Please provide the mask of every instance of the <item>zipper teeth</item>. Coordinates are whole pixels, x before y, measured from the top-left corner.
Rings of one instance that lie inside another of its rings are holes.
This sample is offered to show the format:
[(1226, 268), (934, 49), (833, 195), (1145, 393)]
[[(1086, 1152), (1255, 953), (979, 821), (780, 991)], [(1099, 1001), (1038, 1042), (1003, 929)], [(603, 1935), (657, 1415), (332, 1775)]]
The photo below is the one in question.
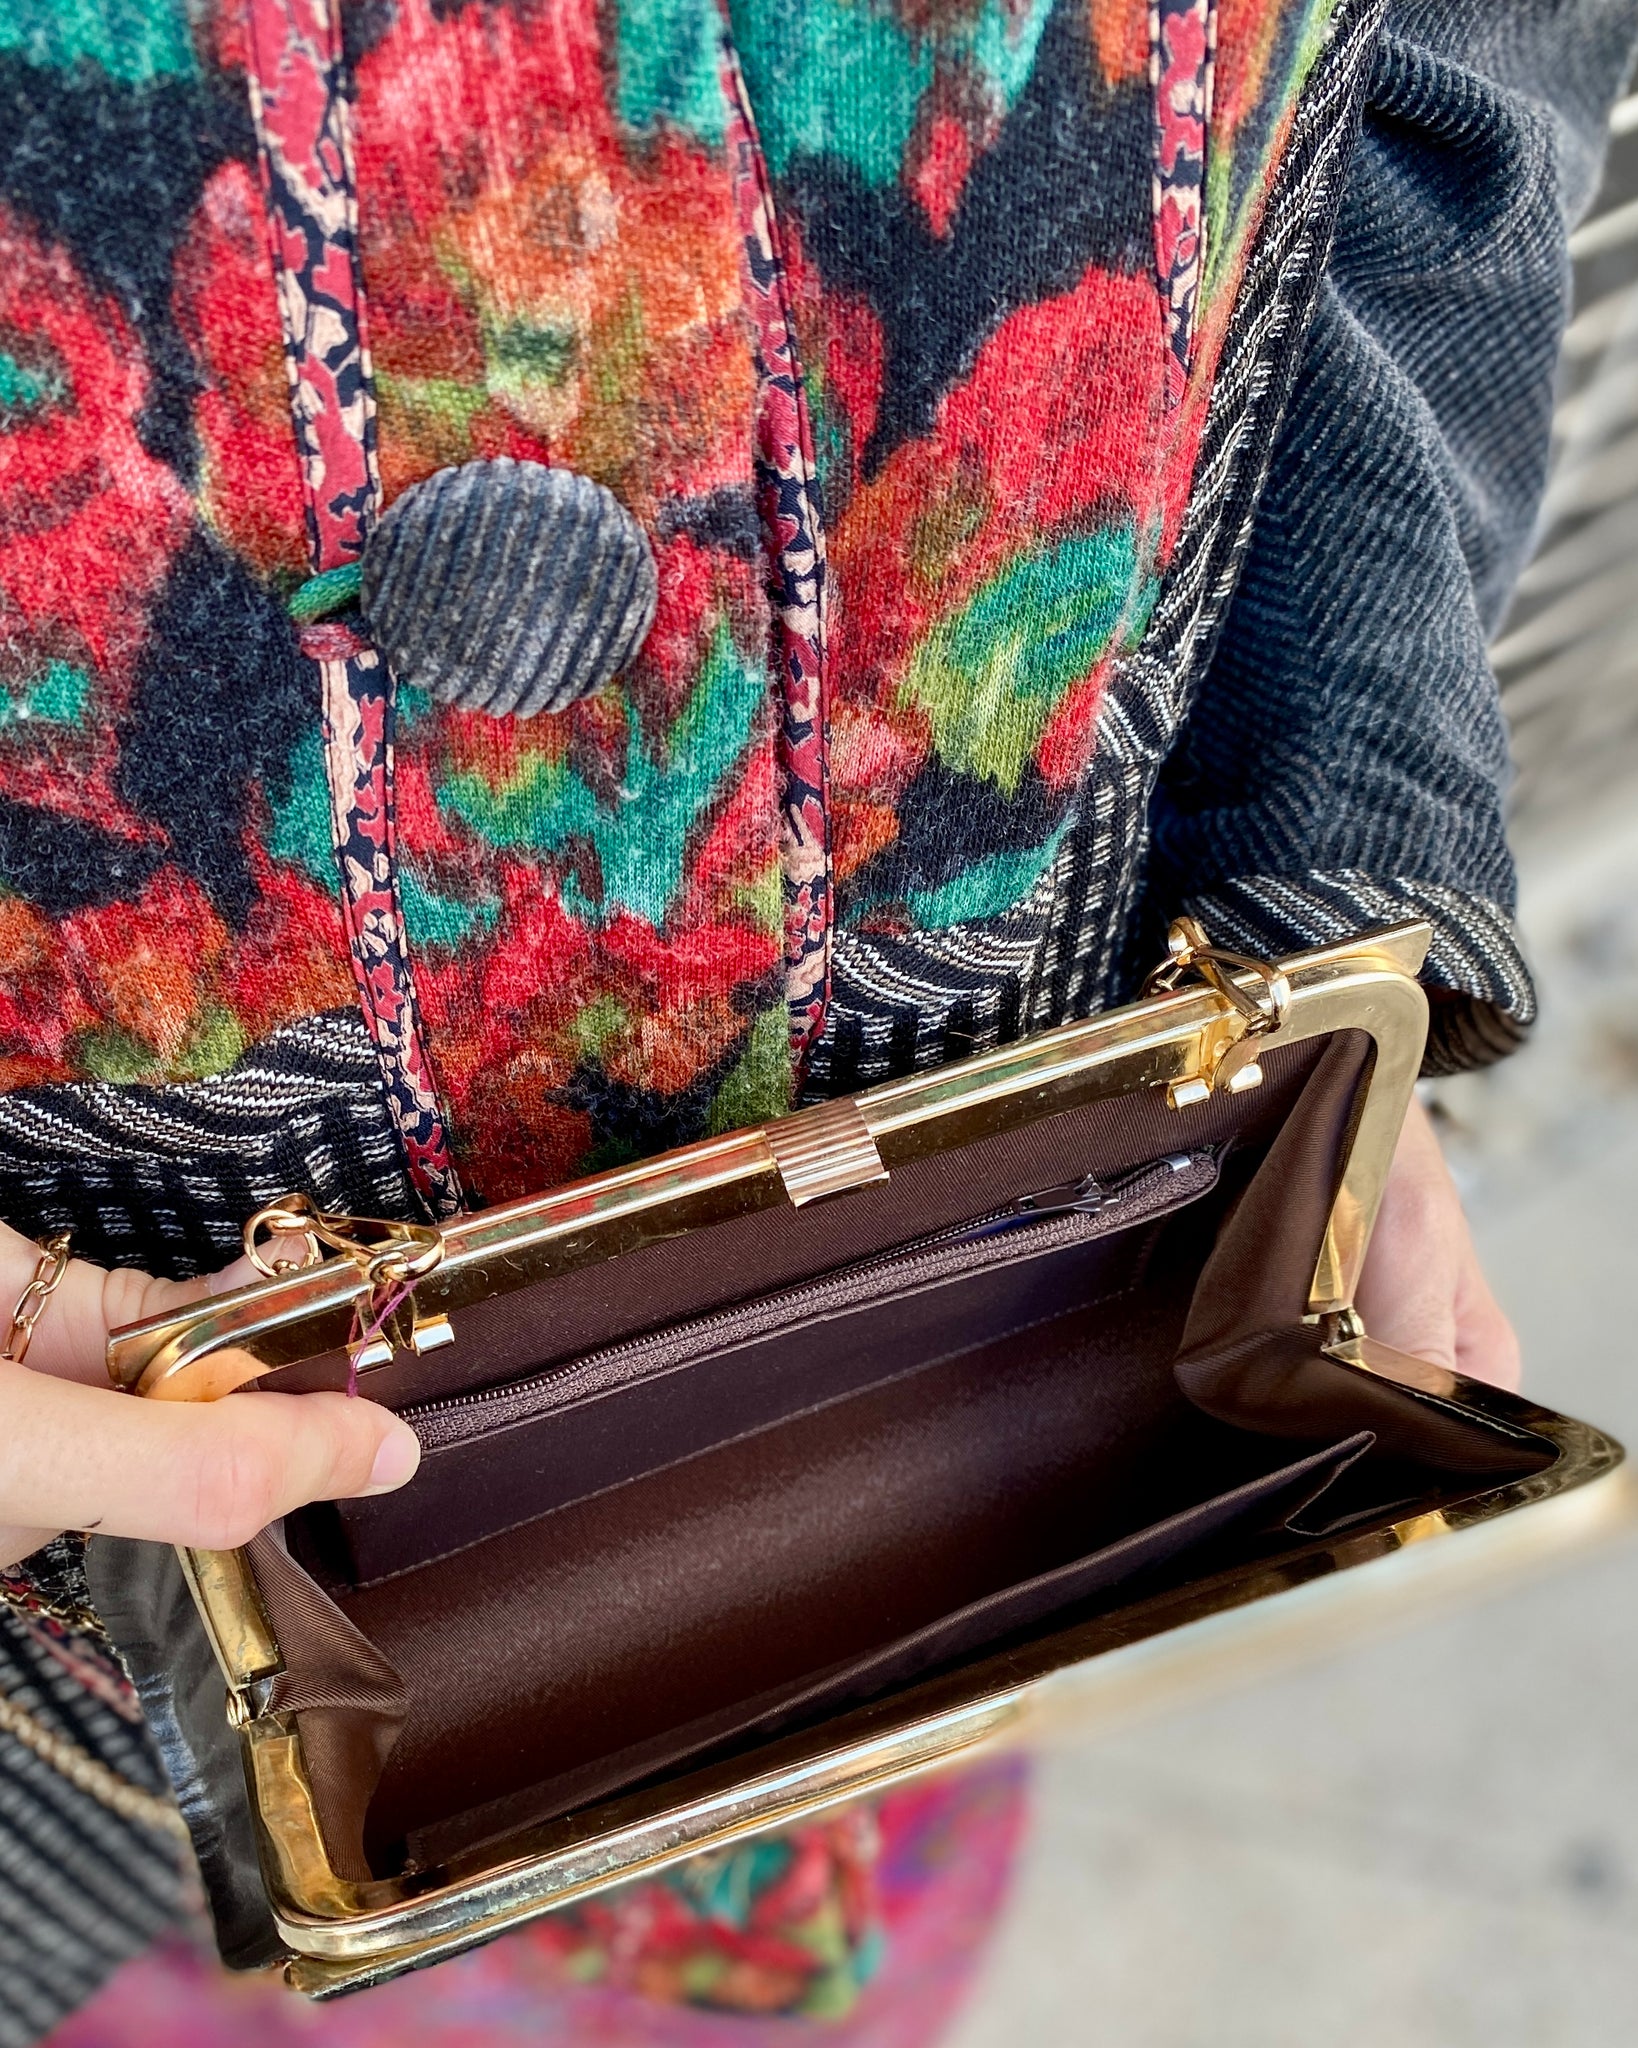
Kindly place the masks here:
[[(1089, 1220), (1131, 1199), (1151, 1180), (1172, 1176), (1211, 1156), (1207, 1153), (1179, 1154), (1140, 1167), (1115, 1180), (1101, 1185), (1105, 1200), (1093, 1208), (1079, 1210), (1073, 1205), (1043, 1210), (1034, 1218), (1016, 1202), (960, 1225), (953, 1225), (776, 1293), (794, 1309), (805, 1296), (829, 1285), (844, 1273), (863, 1275), (957, 1242), (1010, 1218), (1019, 1217), (1023, 1231), (1079, 1214)], [(661, 1333), (651, 1332), (576, 1357), (535, 1375), (466, 1394), (447, 1397), (399, 1410), (401, 1419), (412, 1423), (451, 1413), (469, 1411), (550, 1387), (553, 1381), (592, 1366), (609, 1367), (654, 1345)], [(741, 1303), (688, 1322), (689, 1331), (704, 1339), (714, 1329), (741, 1318), (748, 1304)]]
[[(950, 1226), (859, 1261), (845, 1270), (863, 1272), (976, 1236), (1002, 1223), (1016, 1220), (1022, 1229), (1076, 1214), (1092, 1217), (1131, 1198), (1152, 1178), (1175, 1171), (1168, 1161), (1151, 1162), (1113, 1181), (1093, 1184), (1097, 1195), (1052, 1205), (1033, 1211), (1022, 1205), (1037, 1198), (1028, 1196), (963, 1223)], [(1194, 1155), (1176, 1155), (1191, 1161)]]

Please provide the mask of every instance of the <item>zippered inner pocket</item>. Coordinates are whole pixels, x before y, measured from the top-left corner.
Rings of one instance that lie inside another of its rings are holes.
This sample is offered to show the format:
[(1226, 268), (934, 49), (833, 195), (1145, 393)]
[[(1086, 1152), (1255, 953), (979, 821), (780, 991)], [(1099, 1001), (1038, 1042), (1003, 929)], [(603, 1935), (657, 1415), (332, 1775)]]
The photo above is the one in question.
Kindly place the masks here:
[(1161, 1158), (1104, 1185), (1083, 1177), (817, 1280), (613, 1346), (505, 1385), (402, 1410), (423, 1441), (423, 1470), (399, 1493), (336, 1504), (342, 1550), (327, 1561), (355, 1584), (373, 1583), (692, 1456), (1120, 1293), (1134, 1284), (1163, 1219), (1209, 1194), (1218, 1182), (1219, 1151), (1206, 1148)]

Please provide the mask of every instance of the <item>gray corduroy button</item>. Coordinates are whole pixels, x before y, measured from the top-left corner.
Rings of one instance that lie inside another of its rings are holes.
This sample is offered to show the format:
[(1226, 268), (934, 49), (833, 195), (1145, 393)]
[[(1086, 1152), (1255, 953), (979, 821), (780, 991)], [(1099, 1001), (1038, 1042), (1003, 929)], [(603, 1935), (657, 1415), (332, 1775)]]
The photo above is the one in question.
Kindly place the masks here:
[(444, 703), (501, 716), (556, 712), (607, 683), (632, 659), (654, 622), (658, 579), (648, 539), (636, 520), (605, 487), (576, 472), (501, 457), (445, 469), (404, 491), (385, 511), (367, 543), (362, 566), (361, 609), (369, 631), (397, 676)]

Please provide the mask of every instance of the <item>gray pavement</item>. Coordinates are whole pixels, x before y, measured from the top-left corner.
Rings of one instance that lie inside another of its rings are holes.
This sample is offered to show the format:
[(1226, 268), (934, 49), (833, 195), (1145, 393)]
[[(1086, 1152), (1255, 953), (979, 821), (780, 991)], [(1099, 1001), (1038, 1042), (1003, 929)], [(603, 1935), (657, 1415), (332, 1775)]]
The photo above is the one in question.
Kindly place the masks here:
[[(1037, 1768), (1032, 1829), (1013, 1897), (949, 2047), (955, 2048), (1409, 2048), (1623, 2048), (1638, 2041), (1638, 1539), (1622, 1539), (1546, 1576), (1331, 1658), (1107, 1736), (1058, 1746)], [(1629, 789), (1601, 813), (1523, 846), (1524, 920), (1546, 999), (1536, 1044), (1503, 1069), (1443, 1089), (1449, 1144), (1490, 1272), (1522, 1335), (1530, 1391), (1638, 1443), (1638, 792)]]

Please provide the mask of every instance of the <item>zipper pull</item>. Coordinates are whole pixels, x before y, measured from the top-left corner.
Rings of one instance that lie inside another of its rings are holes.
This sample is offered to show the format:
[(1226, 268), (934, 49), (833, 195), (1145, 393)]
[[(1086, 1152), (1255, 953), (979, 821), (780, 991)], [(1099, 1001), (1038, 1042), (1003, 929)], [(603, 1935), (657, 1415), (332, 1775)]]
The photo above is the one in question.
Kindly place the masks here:
[(1073, 1213), (1094, 1214), (1110, 1204), (1114, 1197), (1092, 1174), (1087, 1173), (1075, 1181), (1024, 1196), (1015, 1205), (1014, 1214), (1021, 1218), (1033, 1219)]
[(975, 1241), (1006, 1233), (1041, 1220), (1075, 1214), (1095, 1214), (1115, 1197), (1089, 1172), (1074, 1181), (1019, 1197), (1010, 1209), (977, 1221), (962, 1234), (956, 1234), (955, 1241)]

